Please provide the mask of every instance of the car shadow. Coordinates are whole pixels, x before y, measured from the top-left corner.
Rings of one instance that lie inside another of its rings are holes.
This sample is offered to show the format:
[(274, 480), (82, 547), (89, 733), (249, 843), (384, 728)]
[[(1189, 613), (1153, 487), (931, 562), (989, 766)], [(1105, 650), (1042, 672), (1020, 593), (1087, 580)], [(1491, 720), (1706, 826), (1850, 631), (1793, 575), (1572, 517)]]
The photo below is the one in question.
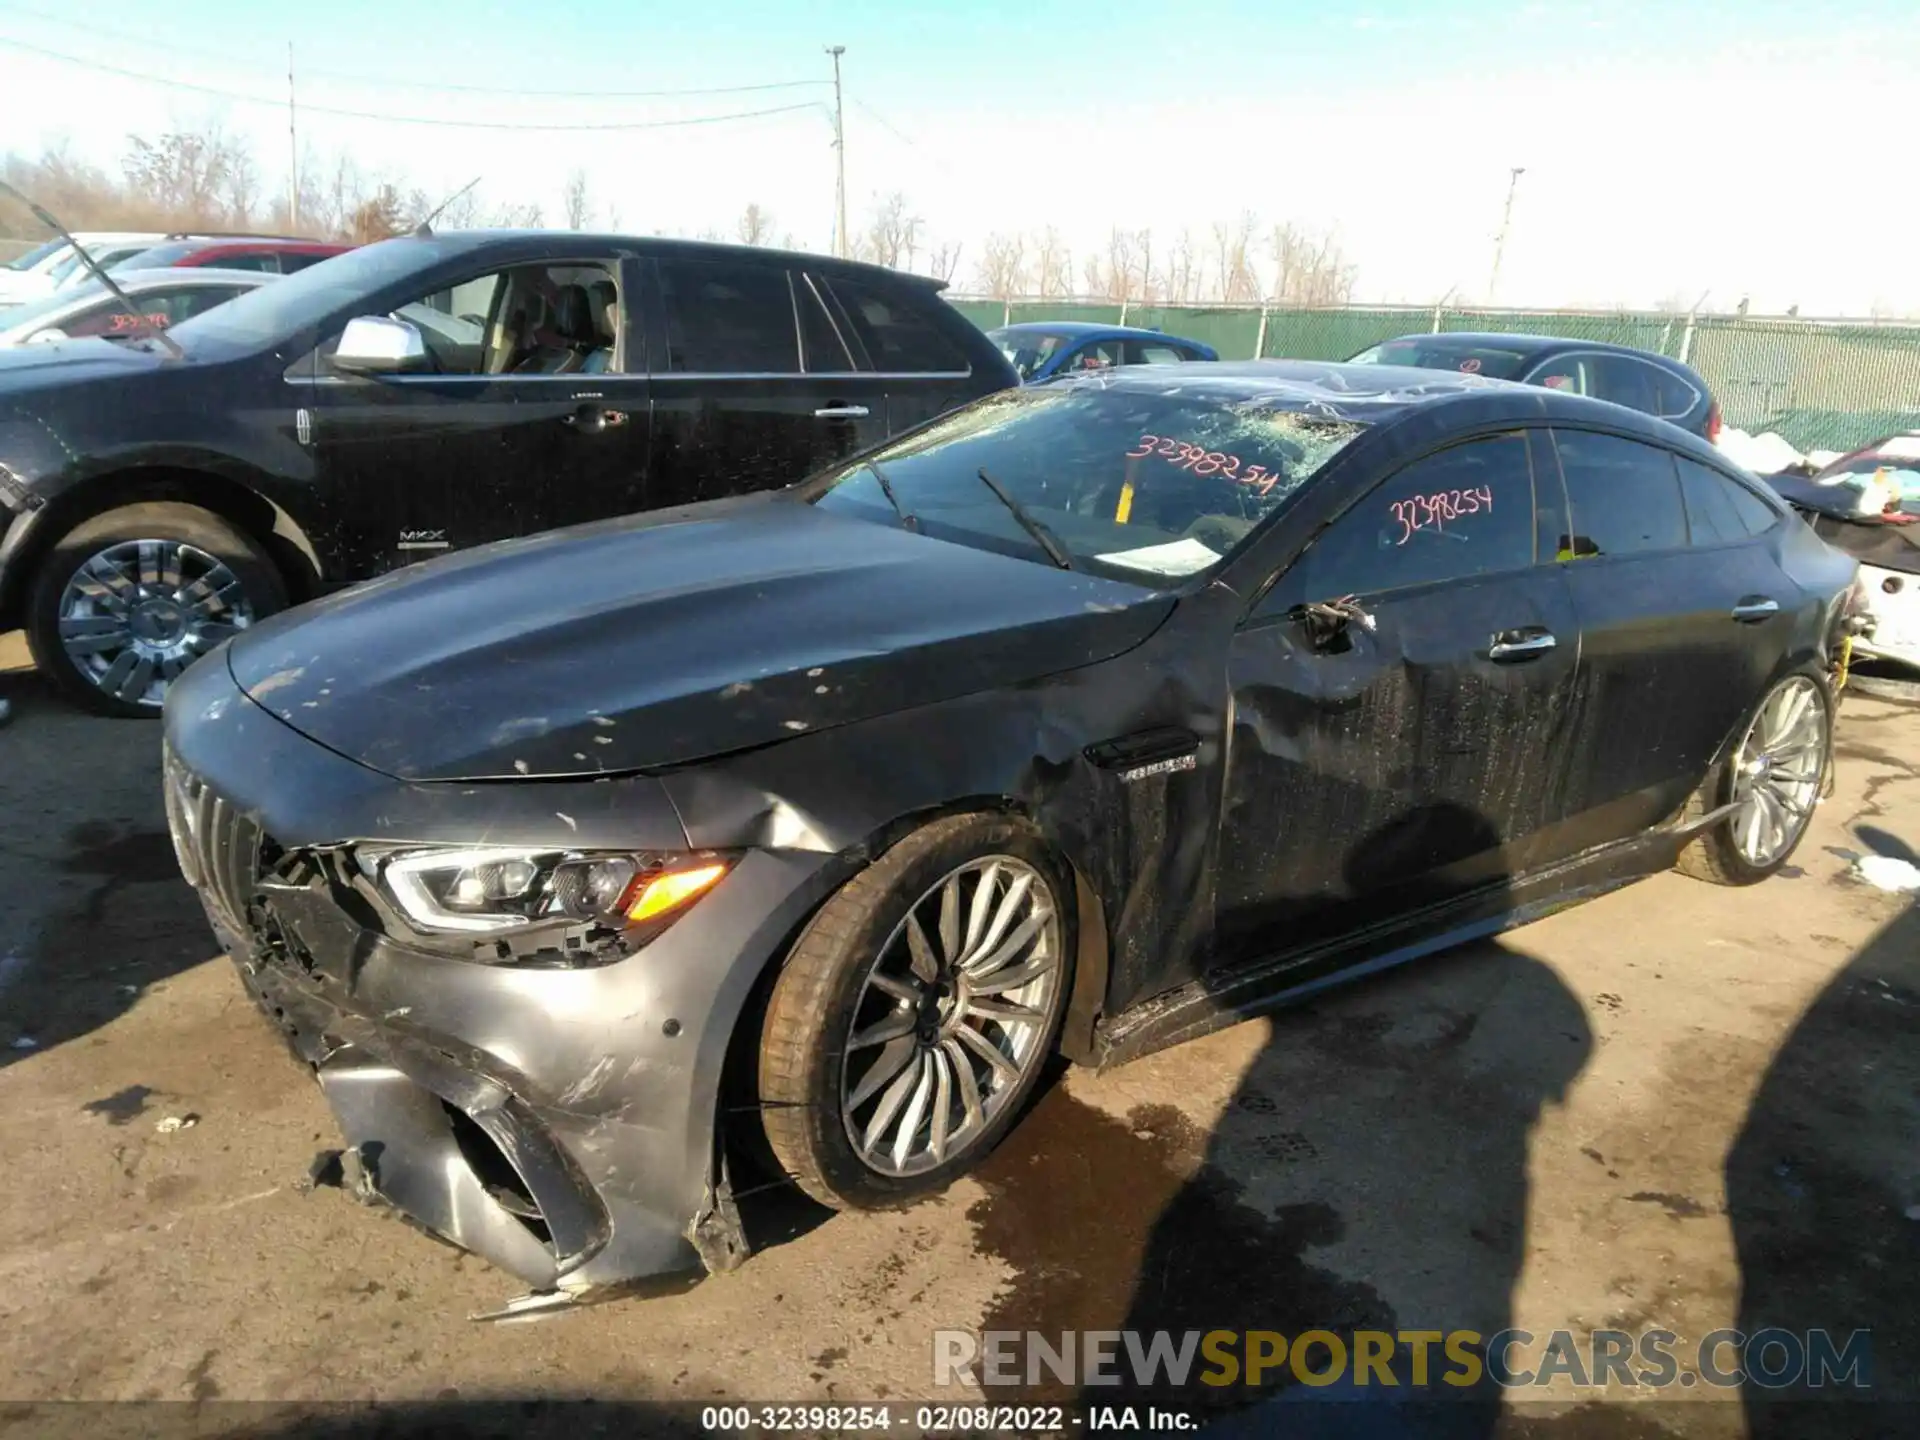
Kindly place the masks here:
[[(1913, 1291), (1920, 1274), (1920, 1149), (1888, 1145), (1892, 1134), (1920, 1138), (1920, 905), (1908, 904), (1832, 978), (1775, 1053), (1726, 1160), (1725, 1181), (1741, 1286), (1736, 1324), (1749, 1337), (1773, 1328), (1804, 1338), (1809, 1330), (1825, 1330), (1839, 1352), (1857, 1330), (1868, 1332), (1864, 1387), (1846, 1383), (1829, 1369), (1824, 1386), (1802, 1372), (1787, 1350), (1776, 1350), (1764, 1363), (1783, 1383), (1743, 1385), (1749, 1434), (1757, 1440), (1818, 1440), (1827, 1436), (1920, 1433), (1920, 1304)], [(1900, 854), (1861, 827), (1860, 835), (1882, 853)]]
[[(1246, 1332), (1323, 1333), (1303, 1358), (1305, 1374), (1327, 1371), (1332, 1337), (1352, 1357), (1355, 1332), (1474, 1331), (1484, 1338), (1504, 1328), (1526, 1248), (1529, 1137), (1544, 1107), (1563, 1097), (1594, 1045), (1581, 1003), (1551, 969), (1508, 945), (1482, 941), (1279, 1012), (1216, 1123), (1204, 1134), (1174, 1106), (1136, 1106), (1123, 1117), (1075, 1098), (1070, 1087), (1053, 1088), (979, 1173), (989, 1196), (972, 1209), (982, 1248), (1016, 1275), (981, 1324), (981, 1331), (1039, 1332), (1056, 1350), (1067, 1332), (1134, 1331), (1144, 1349), (1162, 1331), (1176, 1348), (1190, 1332), (1233, 1331), (1233, 1373), (1197, 1354), (1183, 1384), (1135, 1373), (1121, 1344), (1112, 1384), (1066, 1384), (1044, 1365), (990, 1398), (1160, 1407), (1213, 1416), (1219, 1433), (1487, 1435), (1496, 1423), (1499, 1403), (1487, 1384), (1410, 1389), (1411, 1351), (1396, 1343), (1392, 1360), (1399, 1388), (1345, 1382), (1303, 1384), (1286, 1361), (1249, 1378)], [(1344, 866), (1348, 877), (1372, 873), (1375, 852), (1417, 830), (1497, 842), (1488, 822), (1458, 807), (1429, 806), (1356, 843)], [(1467, 1375), (1433, 1344), (1429, 1373)], [(1150, 1063), (1178, 1072), (1171, 1052)], [(1300, 1404), (1325, 1399), (1396, 1404)]]
[(0, 738), (8, 803), (0, 817), (0, 888), (9, 898), (0, 934), (0, 1067), (87, 1035), (125, 1015), (149, 987), (218, 955), (219, 948), (195, 894), (180, 876), (166, 824), (160, 774), (159, 727), (153, 722), (103, 719), (79, 713), (28, 672), (0, 676), (13, 713)]

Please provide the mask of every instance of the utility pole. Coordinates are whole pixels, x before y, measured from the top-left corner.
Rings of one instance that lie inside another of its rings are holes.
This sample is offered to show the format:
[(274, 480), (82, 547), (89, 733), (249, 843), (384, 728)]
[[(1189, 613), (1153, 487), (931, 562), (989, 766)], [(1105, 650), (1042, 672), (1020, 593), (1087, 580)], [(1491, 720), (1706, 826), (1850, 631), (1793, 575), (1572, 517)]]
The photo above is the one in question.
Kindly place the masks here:
[(293, 45), (290, 40), (288, 44), (289, 62), (288, 76), (289, 94), (289, 182), (289, 232), (297, 235), (299, 222), (298, 201), (298, 166), (295, 109)]
[(847, 47), (835, 44), (825, 50), (833, 59), (835, 96), (834, 109), (834, 145), (837, 156), (836, 203), (836, 238), (835, 255), (846, 259), (850, 249), (847, 223), (845, 154), (840, 59)]
[(1511, 167), (1510, 180), (1500, 229), (1496, 238), (1487, 296), (1489, 305), (1494, 301), (1505, 246), (1508, 236), (1515, 193), (1519, 177), (1524, 173), (1524, 167)]

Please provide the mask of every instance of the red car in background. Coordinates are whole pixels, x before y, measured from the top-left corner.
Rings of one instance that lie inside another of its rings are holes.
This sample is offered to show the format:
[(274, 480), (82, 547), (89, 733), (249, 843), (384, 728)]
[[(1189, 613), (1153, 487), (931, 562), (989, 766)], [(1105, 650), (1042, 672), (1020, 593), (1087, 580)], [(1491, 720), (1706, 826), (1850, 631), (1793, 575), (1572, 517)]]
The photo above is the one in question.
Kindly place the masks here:
[(254, 236), (190, 237), (175, 235), (163, 243), (129, 257), (111, 269), (147, 269), (199, 266), (289, 274), (356, 247), (345, 243), (322, 242), (292, 237)]

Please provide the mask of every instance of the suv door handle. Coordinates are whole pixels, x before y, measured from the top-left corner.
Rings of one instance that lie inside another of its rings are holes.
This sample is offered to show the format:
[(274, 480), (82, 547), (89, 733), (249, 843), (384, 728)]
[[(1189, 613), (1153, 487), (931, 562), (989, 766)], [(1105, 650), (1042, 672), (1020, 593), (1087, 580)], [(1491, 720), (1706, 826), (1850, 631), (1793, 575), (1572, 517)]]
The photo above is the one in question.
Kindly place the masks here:
[(1753, 623), (1767, 619), (1778, 613), (1780, 607), (1776, 601), (1768, 597), (1758, 595), (1745, 597), (1734, 607), (1731, 613), (1733, 619), (1743, 623)]
[(815, 418), (867, 418), (870, 412), (868, 407), (861, 405), (838, 405), (816, 409), (813, 413)]
[(1511, 663), (1529, 659), (1553, 650), (1557, 645), (1556, 637), (1548, 631), (1537, 629), (1500, 632), (1493, 637), (1488, 652), (1488, 658), (1497, 663)]

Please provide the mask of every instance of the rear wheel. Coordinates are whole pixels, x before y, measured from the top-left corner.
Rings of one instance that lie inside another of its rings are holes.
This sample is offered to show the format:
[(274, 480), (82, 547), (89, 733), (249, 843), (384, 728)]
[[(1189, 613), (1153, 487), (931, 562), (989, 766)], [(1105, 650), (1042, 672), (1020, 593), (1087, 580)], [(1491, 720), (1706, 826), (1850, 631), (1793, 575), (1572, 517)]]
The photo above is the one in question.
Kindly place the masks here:
[(781, 1165), (809, 1195), (834, 1208), (871, 1208), (900, 1203), (942, 1188), (978, 1163), (1012, 1127), (1052, 1053), (1071, 981), (1072, 887), (1041, 840), (1022, 822), (1003, 816), (973, 815), (932, 822), (899, 843), (830, 899), (791, 953), (774, 987), (762, 1032), (758, 1082), (768, 1140)]
[(1749, 885), (1778, 872), (1802, 840), (1824, 785), (1830, 750), (1831, 705), (1826, 688), (1809, 675), (1793, 675), (1781, 681), (1768, 692), (1747, 727), (1720, 779), (1719, 800), (1711, 805), (1695, 801), (1702, 811), (1732, 804), (1732, 813), (1694, 838), (1682, 852), (1676, 865), (1683, 873), (1718, 884)]
[(168, 686), (188, 665), (236, 631), (286, 606), (286, 592), (281, 576), (260, 546), (231, 523), (204, 509), (183, 503), (155, 502), (122, 507), (88, 519), (60, 539), (40, 565), (29, 599), (27, 634), (36, 665), (65, 695), (97, 713), (120, 717), (158, 717)]

